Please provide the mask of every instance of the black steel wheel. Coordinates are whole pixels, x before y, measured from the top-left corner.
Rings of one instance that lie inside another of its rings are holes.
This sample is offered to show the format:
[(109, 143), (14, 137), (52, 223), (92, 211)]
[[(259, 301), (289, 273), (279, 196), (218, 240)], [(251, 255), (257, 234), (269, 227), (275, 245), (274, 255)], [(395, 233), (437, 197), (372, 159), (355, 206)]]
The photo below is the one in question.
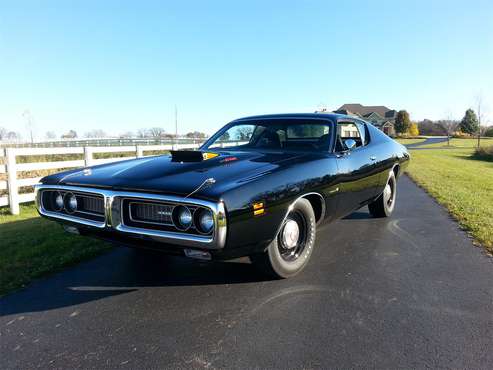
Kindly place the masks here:
[(263, 271), (272, 276), (279, 278), (287, 278), (298, 274), (306, 265), (312, 253), (315, 241), (316, 231), (316, 221), (313, 209), (310, 203), (307, 199), (302, 198), (295, 203), (286, 218), (283, 222), (275, 239), (269, 245), (264, 253), (250, 256), (252, 262)]
[(393, 170), (390, 174), (383, 192), (376, 200), (368, 205), (369, 211), (373, 217), (389, 217), (392, 213), (395, 207), (396, 199), (396, 190), (397, 188), (396, 183), (396, 179)]

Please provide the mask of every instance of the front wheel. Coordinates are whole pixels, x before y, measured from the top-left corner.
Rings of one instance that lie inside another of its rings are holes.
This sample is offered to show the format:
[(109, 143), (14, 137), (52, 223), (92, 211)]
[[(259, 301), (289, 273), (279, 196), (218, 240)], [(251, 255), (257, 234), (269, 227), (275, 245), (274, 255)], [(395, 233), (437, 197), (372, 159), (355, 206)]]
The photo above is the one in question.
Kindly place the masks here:
[(374, 201), (368, 205), (370, 213), (373, 217), (389, 217), (392, 213), (395, 207), (396, 197), (396, 180), (394, 172), (392, 171), (382, 194)]
[(292, 209), (282, 224), (277, 236), (269, 245), (264, 253), (253, 255), (250, 258), (253, 264), (264, 272), (271, 276), (278, 278), (287, 278), (295, 275), (302, 271), (310, 259), (314, 247), (316, 232), (316, 221), (314, 212), (310, 202), (306, 199), (300, 199), (294, 205)]

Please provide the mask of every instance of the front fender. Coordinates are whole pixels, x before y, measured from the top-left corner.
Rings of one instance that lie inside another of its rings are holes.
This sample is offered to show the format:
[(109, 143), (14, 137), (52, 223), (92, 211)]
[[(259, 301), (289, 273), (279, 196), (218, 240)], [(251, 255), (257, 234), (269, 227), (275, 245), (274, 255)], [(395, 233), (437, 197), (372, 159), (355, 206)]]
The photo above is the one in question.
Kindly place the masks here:
[[(311, 194), (316, 194), (322, 200), (319, 212), (320, 219), (335, 213), (334, 201), (335, 192), (331, 189), (335, 186), (336, 176), (334, 169), (335, 161), (325, 159), (320, 161), (312, 162), (304, 166), (295, 166), (268, 174), (227, 192), (221, 198), (225, 203), (228, 224), (226, 242), (226, 249), (233, 248), (241, 248), (249, 245), (260, 251), (275, 238), (282, 223), (288, 213), (290, 207), (298, 198)], [(263, 202), (265, 211), (259, 215), (254, 214), (253, 204)]]

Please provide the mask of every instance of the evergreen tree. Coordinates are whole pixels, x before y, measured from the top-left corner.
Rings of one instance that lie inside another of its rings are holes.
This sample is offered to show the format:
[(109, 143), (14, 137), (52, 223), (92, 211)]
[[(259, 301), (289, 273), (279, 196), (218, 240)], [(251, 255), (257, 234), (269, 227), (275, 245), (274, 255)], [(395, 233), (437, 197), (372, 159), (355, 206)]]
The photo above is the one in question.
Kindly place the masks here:
[(397, 114), (395, 125), (395, 129), (397, 134), (402, 134), (407, 132), (409, 128), (411, 123), (410, 119), (409, 114), (406, 110), (400, 110)]
[(476, 134), (478, 131), (478, 120), (476, 115), (473, 109), (468, 109), (465, 113), (465, 117), (461, 120), (460, 125), (460, 130), (464, 133), (471, 134)]

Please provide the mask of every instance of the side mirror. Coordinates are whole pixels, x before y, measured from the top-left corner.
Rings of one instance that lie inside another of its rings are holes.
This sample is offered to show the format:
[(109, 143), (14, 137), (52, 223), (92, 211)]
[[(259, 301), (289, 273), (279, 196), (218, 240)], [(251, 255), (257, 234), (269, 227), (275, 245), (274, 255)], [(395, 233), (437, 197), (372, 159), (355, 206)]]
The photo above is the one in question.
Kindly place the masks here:
[(346, 139), (348, 140), (344, 140), (344, 144), (347, 149), (348, 150), (352, 150), (356, 145), (356, 141), (352, 139)]

